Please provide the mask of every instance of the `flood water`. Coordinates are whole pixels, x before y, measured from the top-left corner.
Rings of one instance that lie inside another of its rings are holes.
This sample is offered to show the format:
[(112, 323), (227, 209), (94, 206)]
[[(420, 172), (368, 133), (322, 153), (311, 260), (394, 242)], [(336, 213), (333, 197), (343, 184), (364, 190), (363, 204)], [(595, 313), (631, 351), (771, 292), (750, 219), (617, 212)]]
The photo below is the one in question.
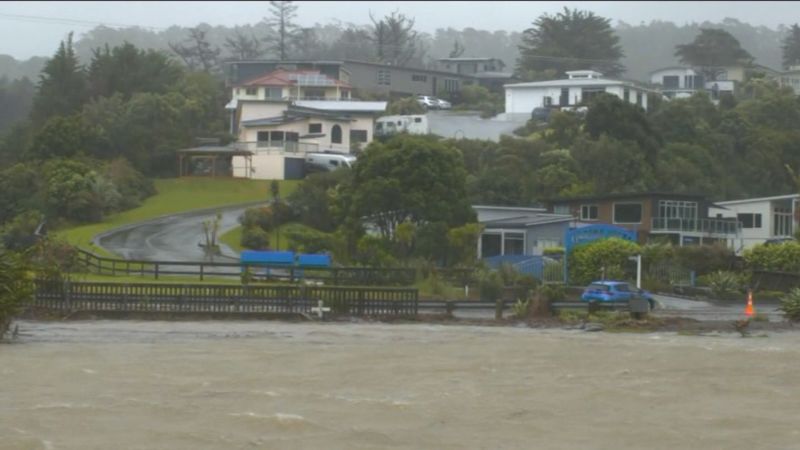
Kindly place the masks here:
[(671, 334), (617, 334), (502, 327), (268, 322), (177, 322), (100, 321), (92, 322), (21, 322), (21, 339), (0, 347), (0, 449), (371, 449), (384, 448), (445, 449), (475, 448), (710, 449), (799, 448), (800, 333), (790, 332), (743, 339), (735, 335), (696, 337)]

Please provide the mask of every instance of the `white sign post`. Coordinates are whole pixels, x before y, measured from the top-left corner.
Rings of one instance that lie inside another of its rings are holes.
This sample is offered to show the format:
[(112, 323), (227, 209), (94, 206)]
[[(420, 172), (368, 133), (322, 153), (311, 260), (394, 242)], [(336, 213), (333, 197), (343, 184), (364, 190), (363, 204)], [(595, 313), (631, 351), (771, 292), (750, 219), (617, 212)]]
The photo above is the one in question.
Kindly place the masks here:
[(629, 260), (638, 262), (637, 263), (637, 279), (636, 283), (637, 289), (641, 289), (641, 271), (642, 267), (641, 262), (641, 256), (640, 254), (633, 257), (629, 257)]
[(318, 315), (319, 319), (323, 319), (324, 317), (324, 313), (328, 312), (332, 309), (328, 307), (324, 307), (324, 302), (321, 300), (318, 301), (318, 306), (316, 307), (312, 307), (311, 310), (312, 313), (316, 313)]

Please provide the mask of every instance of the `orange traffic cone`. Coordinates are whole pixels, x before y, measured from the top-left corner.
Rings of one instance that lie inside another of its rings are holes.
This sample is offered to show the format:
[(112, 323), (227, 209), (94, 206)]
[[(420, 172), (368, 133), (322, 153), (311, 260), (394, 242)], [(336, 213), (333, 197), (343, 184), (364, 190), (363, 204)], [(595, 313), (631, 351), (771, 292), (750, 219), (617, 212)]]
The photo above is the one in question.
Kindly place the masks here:
[(744, 312), (746, 316), (751, 317), (755, 314), (755, 310), (753, 306), (753, 302), (752, 291), (748, 290), (747, 304)]

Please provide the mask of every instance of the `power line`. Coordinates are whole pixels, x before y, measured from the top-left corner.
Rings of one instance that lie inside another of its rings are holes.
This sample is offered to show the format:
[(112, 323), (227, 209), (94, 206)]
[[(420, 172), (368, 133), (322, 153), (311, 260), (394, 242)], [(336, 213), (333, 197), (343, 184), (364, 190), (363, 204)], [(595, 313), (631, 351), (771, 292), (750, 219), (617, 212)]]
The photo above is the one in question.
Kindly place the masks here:
[(0, 13), (0, 19), (4, 19), (42, 23), (58, 24), (63, 25), (92, 26), (103, 26), (111, 28), (137, 28), (149, 29), (155, 31), (162, 31), (166, 28), (147, 26), (91, 21), (74, 19), (37, 16)]

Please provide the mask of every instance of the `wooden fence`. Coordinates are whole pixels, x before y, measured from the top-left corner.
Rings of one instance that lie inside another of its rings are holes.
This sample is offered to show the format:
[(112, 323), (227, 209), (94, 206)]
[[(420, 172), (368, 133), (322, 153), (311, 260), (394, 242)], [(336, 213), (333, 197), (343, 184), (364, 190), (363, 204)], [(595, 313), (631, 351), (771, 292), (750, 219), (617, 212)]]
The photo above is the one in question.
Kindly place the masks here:
[(357, 316), (415, 316), (418, 311), (418, 293), (417, 289), (391, 288), (359, 288), (304, 286), (222, 285), (201, 284), (197, 285), (175, 284), (136, 284), (48, 281), (36, 280), (34, 307), (63, 312), (86, 311), (201, 313), (312, 314), (311, 308), (316, 307), (321, 299), (334, 313)]
[(365, 286), (406, 286), (414, 283), (416, 274), (414, 269), (394, 268), (332, 267), (328, 268), (305, 268), (294, 266), (269, 266), (253, 264), (243, 264), (238, 262), (174, 261), (148, 261), (107, 258), (79, 249), (79, 262), (88, 272), (104, 275), (135, 275), (152, 277), (156, 280), (165, 275), (176, 275), (198, 277), (202, 281), (207, 276), (240, 278), (245, 269), (249, 270), (255, 280), (280, 280), (292, 283), (305, 279), (325, 282), (326, 284), (352, 286), (356, 285)]

